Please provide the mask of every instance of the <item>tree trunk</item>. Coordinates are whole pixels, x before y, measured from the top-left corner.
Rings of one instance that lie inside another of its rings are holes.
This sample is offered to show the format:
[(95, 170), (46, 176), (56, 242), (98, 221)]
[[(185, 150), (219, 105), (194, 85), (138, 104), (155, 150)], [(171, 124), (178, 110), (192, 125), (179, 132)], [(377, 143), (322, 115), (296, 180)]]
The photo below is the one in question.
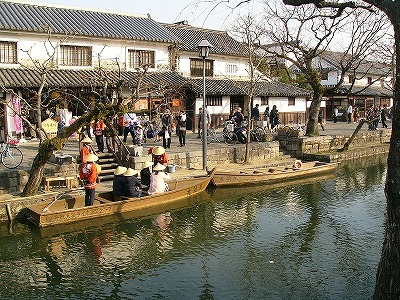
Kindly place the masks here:
[(21, 196), (31, 196), (36, 194), (39, 186), (41, 182), (43, 175), (45, 166), (48, 161), (52, 155), (53, 151), (62, 149), (65, 142), (72, 134), (85, 124), (89, 122), (93, 119), (99, 117), (100, 112), (109, 112), (113, 114), (114, 110), (100, 105), (94, 110), (90, 112), (85, 116), (83, 116), (78, 119), (69, 126), (64, 128), (57, 136), (51, 139), (46, 140), (39, 145), (38, 152), (33, 161), (30, 171), (30, 175), (22, 193)]
[(347, 151), (349, 147), (349, 146), (352, 142), (357, 134), (361, 129), (364, 123), (365, 123), (365, 119), (361, 119), (358, 125), (354, 131), (351, 137), (350, 138), (339, 151)]
[(392, 124), (392, 131), (389, 150), (387, 168), (387, 174), (385, 186), (385, 191), (387, 202), (387, 220), (385, 226), (385, 232), (384, 241), (376, 277), (376, 283), (373, 300), (383, 300), (400, 299), (400, 196), (400, 137), (400, 81), (398, 77), (400, 73), (400, 23), (392, 21), (395, 33), (396, 57), (396, 68), (394, 100), (394, 110)]
[(318, 123), (318, 115), (322, 98), (322, 93), (321, 93), (319, 88), (314, 88), (313, 91), (314, 89), (313, 99), (310, 106), (308, 119), (306, 131), (306, 135), (309, 136), (319, 136)]

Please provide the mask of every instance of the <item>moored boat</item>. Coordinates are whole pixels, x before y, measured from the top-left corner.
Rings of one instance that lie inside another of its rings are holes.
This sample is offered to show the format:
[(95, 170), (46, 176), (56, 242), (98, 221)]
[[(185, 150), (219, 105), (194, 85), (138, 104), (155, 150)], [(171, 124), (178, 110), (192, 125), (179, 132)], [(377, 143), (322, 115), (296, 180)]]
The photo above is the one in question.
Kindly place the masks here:
[(214, 169), (209, 172), (207, 176), (201, 176), (173, 181), (168, 181), (169, 191), (163, 193), (150, 195), (138, 198), (127, 198), (121, 201), (113, 201), (113, 196), (111, 192), (101, 193), (97, 194), (93, 206), (84, 206), (84, 195), (78, 195), (76, 196), (70, 195), (56, 201), (50, 199), (39, 204), (32, 205), (27, 207), (26, 212), (28, 220), (39, 227), (44, 227), (67, 223), (94, 218), (129, 212), (135, 212), (136, 217), (149, 215), (153, 212), (155, 207), (162, 206), (167, 208), (169, 204), (173, 205), (173, 203), (200, 193), (206, 189), (213, 177), (215, 171)]
[(226, 170), (222, 171), (218, 170), (216, 171), (212, 180), (213, 184), (218, 187), (231, 186), (245, 185), (263, 183), (271, 183), (293, 179), (293, 178), (310, 176), (334, 170), (337, 167), (337, 163), (328, 163), (316, 161), (308, 162), (303, 162), (296, 160), (292, 167), (285, 166), (279, 167), (267, 167), (269, 168), (262, 167), (248, 168), (240, 170)]

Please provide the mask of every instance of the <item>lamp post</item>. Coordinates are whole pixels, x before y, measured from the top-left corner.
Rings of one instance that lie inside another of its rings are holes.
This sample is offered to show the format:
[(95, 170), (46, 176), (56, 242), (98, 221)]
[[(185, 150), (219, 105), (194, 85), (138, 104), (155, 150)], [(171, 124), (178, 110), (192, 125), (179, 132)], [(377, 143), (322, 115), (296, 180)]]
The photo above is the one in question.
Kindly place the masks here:
[(203, 112), (202, 121), (203, 119), (202, 130), (202, 143), (203, 165), (203, 170), (207, 170), (207, 114), (206, 109), (207, 111), (206, 102), (206, 98), (205, 77), (205, 60), (209, 55), (209, 51), (212, 46), (207, 40), (202, 40), (198, 46), (199, 54), (199, 55), (203, 60)]

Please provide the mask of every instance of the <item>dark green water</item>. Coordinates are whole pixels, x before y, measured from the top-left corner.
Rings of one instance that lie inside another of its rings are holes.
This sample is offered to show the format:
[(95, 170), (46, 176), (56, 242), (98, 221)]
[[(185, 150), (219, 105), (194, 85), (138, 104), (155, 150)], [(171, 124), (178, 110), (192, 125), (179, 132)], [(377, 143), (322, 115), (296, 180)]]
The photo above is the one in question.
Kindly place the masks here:
[(373, 292), (376, 271), (381, 249), (386, 206), (383, 188), (386, 171), (386, 159), (376, 158), (343, 164), (334, 174), (320, 178), (269, 187), (218, 189), (210, 192), (211, 197), (203, 196), (204, 202), (192, 207), (171, 212), (171, 223), (164, 228), (155, 218), (119, 220), (98, 220), (50, 230), (41, 231), (25, 224), (0, 225), (0, 299), (353, 299), (370, 299)]

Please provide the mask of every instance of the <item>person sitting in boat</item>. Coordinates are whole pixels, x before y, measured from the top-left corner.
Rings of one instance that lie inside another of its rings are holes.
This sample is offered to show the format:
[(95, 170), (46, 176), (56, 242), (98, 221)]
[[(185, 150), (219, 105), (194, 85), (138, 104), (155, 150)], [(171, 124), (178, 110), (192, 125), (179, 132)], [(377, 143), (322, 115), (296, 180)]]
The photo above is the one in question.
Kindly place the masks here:
[(152, 162), (148, 161), (147, 160), (144, 164), (143, 168), (140, 172), (140, 179), (143, 189), (148, 189), (148, 188), (150, 185), (150, 178), (152, 171), (152, 166), (153, 166)]
[(152, 154), (153, 166), (155, 166), (158, 164), (156, 163), (165, 164), (169, 161), (168, 160), (164, 147), (160, 146), (154, 146), (149, 149), (149, 154)]
[(124, 174), (125, 179), (124, 190), (124, 194), (125, 196), (130, 198), (137, 197), (141, 197), (142, 190), (142, 186), (139, 180), (136, 176), (138, 173), (137, 171), (131, 168), (128, 168), (126, 172)]
[(83, 182), (85, 191), (85, 206), (92, 206), (94, 202), (96, 185), (98, 174), (98, 169), (95, 162), (99, 159), (95, 154), (89, 154), (84, 157), (85, 164), (84, 162), (80, 169), (80, 178)]
[(84, 163), (86, 162), (84, 158), (86, 156), (90, 154), (92, 154), (96, 155), (96, 153), (94, 150), (94, 149), (91, 144), (94, 142), (88, 137), (86, 137), (80, 142), (83, 144), (80, 151), (80, 158), (82, 163)]
[(166, 168), (163, 164), (157, 163), (157, 164), (153, 169), (153, 173), (151, 174), (150, 181), (150, 185), (148, 191), (149, 195), (166, 192), (167, 188), (167, 184), (164, 179), (170, 179), (170, 175), (162, 171)]
[(127, 168), (122, 166), (118, 166), (114, 172), (113, 187), (113, 189), (114, 201), (118, 201), (122, 200), (122, 196), (124, 196), (124, 192), (125, 178), (123, 175), (127, 170)]

